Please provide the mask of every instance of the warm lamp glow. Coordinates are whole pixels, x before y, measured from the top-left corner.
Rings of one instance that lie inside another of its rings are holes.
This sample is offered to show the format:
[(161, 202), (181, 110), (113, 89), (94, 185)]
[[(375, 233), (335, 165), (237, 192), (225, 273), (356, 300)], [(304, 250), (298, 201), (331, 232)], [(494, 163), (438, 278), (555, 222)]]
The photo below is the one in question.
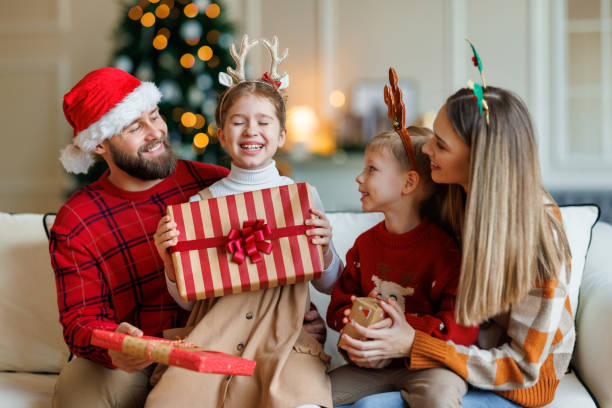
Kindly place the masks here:
[(433, 129), (433, 123), (435, 119), (437, 113), (436, 112), (432, 110), (428, 110), (422, 114), (418, 121), (420, 126), (426, 127), (430, 129)]
[(288, 110), (287, 117), (287, 130), (289, 139), (294, 143), (308, 143), (309, 139), (313, 136), (319, 126), (319, 122), (315, 112), (310, 106), (294, 106)]
[(339, 108), (343, 106), (345, 102), (346, 99), (344, 94), (339, 90), (335, 90), (330, 94), (329, 99), (329, 101), (331, 105), (335, 108)]

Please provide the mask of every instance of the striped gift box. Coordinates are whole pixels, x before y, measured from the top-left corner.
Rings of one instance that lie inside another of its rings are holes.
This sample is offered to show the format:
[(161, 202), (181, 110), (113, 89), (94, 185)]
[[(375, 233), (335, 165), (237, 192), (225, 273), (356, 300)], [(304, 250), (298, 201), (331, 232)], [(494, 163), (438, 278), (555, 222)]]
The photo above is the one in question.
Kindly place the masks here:
[(308, 210), (313, 207), (311, 189), (307, 183), (297, 183), (284, 186), (170, 206), (166, 211), (176, 223), (180, 232), (177, 245), (171, 249), (179, 293), (184, 300), (196, 300), (292, 284), (319, 278), (323, 269), (323, 260), (321, 246), (312, 244), (306, 235), (304, 221), (312, 216)]

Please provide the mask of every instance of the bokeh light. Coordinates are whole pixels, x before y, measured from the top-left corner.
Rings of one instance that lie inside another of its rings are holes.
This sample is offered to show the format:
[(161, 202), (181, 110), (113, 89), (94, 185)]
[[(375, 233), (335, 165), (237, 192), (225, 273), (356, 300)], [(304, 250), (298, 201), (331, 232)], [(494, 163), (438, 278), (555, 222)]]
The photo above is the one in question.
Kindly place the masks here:
[(198, 133), (194, 136), (193, 143), (196, 147), (200, 149), (204, 149), (209, 143), (210, 140), (208, 135), (205, 133), (201, 132), (199, 133)]
[(220, 7), (216, 4), (210, 4), (206, 9), (205, 14), (206, 12), (207, 17), (213, 19), (219, 16), (220, 12)]
[(155, 16), (152, 12), (148, 12), (144, 14), (141, 19), (141, 24), (145, 27), (150, 27), (154, 25), (155, 23)]
[(143, 9), (138, 5), (136, 5), (129, 10), (128, 15), (129, 18), (135, 21), (139, 20), (142, 17), (143, 13)]
[(199, 129), (203, 128), (206, 122), (206, 121), (203, 115), (199, 114), (196, 114), (196, 122), (194, 126), (193, 126), (195, 129)]
[(170, 38), (171, 34), (170, 30), (168, 28), (164, 27), (160, 29), (159, 28), (158, 35), (162, 35), (168, 39)]
[(186, 112), (182, 114), (181, 119), (181, 124), (186, 127), (193, 127), (196, 123), (196, 116), (194, 113), (190, 112)]
[(211, 59), (213, 55), (213, 51), (212, 50), (209, 46), (205, 45), (205, 46), (200, 47), (197, 53), (198, 57), (203, 61), (207, 61)]
[(218, 57), (215, 55), (209, 60), (207, 64), (212, 68), (216, 68), (219, 65), (220, 61), (219, 57)]
[(319, 120), (314, 110), (309, 106), (301, 105), (303, 106), (295, 106), (289, 109), (287, 113), (287, 120), (286, 124), (288, 136), (291, 142), (296, 142), (307, 143), (319, 127)]
[(170, 9), (167, 4), (162, 4), (158, 6), (155, 11), (156, 16), (161, 19), (164, 19), (168, 17), (170, 13)]
[(344, 93), (339, 90), (335, 90), (330, 94), (329, 98), (329, 102), (334, 108), (338, 108), (343, 106), (346, 100)]
[(185, 39), (186, 43), (191, 46), (194, 46), (198, 44), (200, 40), (200, 37), (192, 37), (194, 38), (189, 38)]
[(186, 17), (191, 18), (196, 17), (198, 13), (198, 8), (196, 4), (192, 3), (186, 5), (183, 11)]
[(216, 44), (219, 38), (220, 34), (221, 33), (217, 30), (210, 30), (206, 35), (206, 41), (211, 44)]
[(172, 111), (172, 117), (175, 122), (181, 121), (179, 120), (184, 112), (184, 111), (181, 107), (174, 107)]
[(161, 0), (149, 0), (150, 3), (155, 4), (159, 2)]
[(192, 68), (195, 62), (195, 57), (191, 54), (188, 53), (183, 55), (180, 59), (180, 63), (182, 67), (187, 69)]
[(216, 136), (217, 128), (212, 122), (208, 127), (207, 129), (207, 133), (212, 136)]
[(154, 39), (153, 41), (153, 45), (155, 49), (159, 50), (163, 50), (167, 46), (168, 42), (167, 38), (163, 35), (157, 35)]

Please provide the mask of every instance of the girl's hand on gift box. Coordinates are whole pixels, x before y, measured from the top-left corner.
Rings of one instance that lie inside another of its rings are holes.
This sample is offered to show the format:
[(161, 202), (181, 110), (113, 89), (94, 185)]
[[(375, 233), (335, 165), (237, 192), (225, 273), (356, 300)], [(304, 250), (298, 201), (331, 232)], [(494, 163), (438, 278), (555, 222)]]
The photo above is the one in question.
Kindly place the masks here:
[[(108, 350), (109, 356), (113, 365), (120, 369), (129, 373), (141, 370), (153, 363), (153, 362), (129, 355), (130, 354), (125, 354), (115, 350)], [(143, 334), (142, 330), (126, 322), (121, 322), (114, 332), (125, 333), (137, 337), (141, 337)]]
[(348, 354), (350, 359), (359, 366), (368, 367), (379, 364), (380, 360), (409, 357), (413, 344), (415, 331), (405, 319), (404, 312), (400, 310), (399, 305), (394, 300), (390, 299), (386, 301), (378, 302), (389, 317), (386, 318), (366, 328), (353, 321), (350, 323), (361, 337), (367, 340), (362, 341), (343, 334), (345, 343), (341, 346)]
[(166, 275), (174, 283), (176, 280), (173, 263), (167, 248), (177, 245), (179, 232), (177, 228), (177, 224), (171, 220), (170, 216), (166, 215), (161, 218), (158, 224), (157, 230), (154, 235), (154, 240), (157, 251), (164, 263)]
[(328, 267), (332, 261), (333, 257), (333, 253), (330, 248), (330, 243), (332, 235), (332, 229), (331, 224), (325, 214), (325, 213), (316, 208), (311, 208), (310, 211), (313, 216), (305, 221), (306, 225), (315, 227), (306, 231), (306, 235), (312, 237), (311, 242), (317, 245), (322, 245), (322, 248), (324, 260), (324, 270)]

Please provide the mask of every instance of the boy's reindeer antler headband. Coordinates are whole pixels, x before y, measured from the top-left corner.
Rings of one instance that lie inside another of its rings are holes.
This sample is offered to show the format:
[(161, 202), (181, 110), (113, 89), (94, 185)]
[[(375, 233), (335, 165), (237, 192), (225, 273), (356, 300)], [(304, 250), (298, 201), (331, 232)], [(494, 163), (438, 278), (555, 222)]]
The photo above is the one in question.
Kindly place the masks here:
[(489, 124), (489, 109), (487, 101), (487, 91), (483, 68), (482, 67), (482, 62), (474, 46), (469, 39), (466, 38), (466, 40), (469, 44), (472, 50), (473, 54), (472, 60), (474, 64), (474, 66), (478, 68), (481, 77), (482, 85), (475, 83), (472, 80), (468, 81), (468, 87), (472, 90), (474, 94), (474, 98), (479, 108), (480, 114), (482, 114), (484, 109), (487, 125)]
[[(236, 63), (236, 68), (227, 67), (227, 71), (229, 75), (223, 72), (219, 72), (219, 82), (227, 87), (231, 87), (247, 80), (245, 74), (245, 60), (249, 50), (259, 43), (259, 40), (254, 40), (250, 42), (247, 33), (242, 38), (240, 52), (236, 53), (235, 45), (232, 43), (230, 47), (230, 53)], [(278, 74), (278, 65), (288, 57), (288, 50), (287, 48), (279, 58), (278, 52), (278, 40), (275, 35), (271, 43), (266, 40), (262, 40), (264, 44), (269, 51), (271, 58), (271, 64), (270, 71), (263, 74), (260, 80), (270, 84), (277, 90), (286, 89), (289, 85), (289, 75), (285, 72)]]
[(402, 92), (398, 85), (398, 78), (395, 70), (391, 67), (389, 70), (389, 77), (390, 87), (385, 84), (384, 91), (384, 100), (388, 108), (388, 116), (395, 131), (400, 136), (410, 161), (411, 166), (413, 170), (417, 171), (418, 168), (413, 146), (410, 137), (409, 133), (405, 125), (405, 107), (402, 96)]

